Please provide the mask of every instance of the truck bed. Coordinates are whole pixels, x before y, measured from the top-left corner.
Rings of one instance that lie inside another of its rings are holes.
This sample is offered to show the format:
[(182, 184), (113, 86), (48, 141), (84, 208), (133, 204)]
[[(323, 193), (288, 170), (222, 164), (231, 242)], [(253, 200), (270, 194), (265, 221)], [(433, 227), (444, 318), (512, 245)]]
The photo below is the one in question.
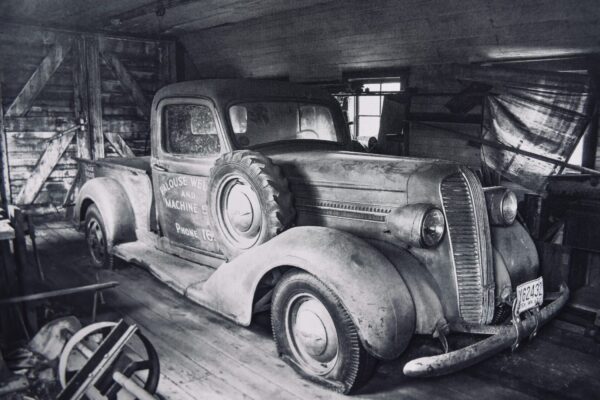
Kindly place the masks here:
[(91, 161), (91, 162), (103, 165), (111, 165), (122, 166), (139, 170), (143, 170), (149, 175), (151, 171), (150, 160), (150, 156), (143, 156), (141, 157), (116, 157), (106, 158), (99, 160)]

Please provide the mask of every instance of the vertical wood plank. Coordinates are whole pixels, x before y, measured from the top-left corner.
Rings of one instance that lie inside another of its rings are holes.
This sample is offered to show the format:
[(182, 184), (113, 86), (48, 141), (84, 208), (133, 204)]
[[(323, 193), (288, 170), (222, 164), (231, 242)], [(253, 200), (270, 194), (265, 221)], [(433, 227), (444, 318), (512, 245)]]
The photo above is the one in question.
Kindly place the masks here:
[(89, 122), (90, 130), (93, 146), (93, 155), (94, 159), (104, 158), (104, 142), (102, 120), (101, 85), (99, 49), (99, 41), (98, 36), (89, 36), (85, 38), (86, 46), (86, 60), (88, 79), (89, 111)]
[(597, 165), (598, 150), (600, 130), (600, 105), (597, 104), (593, 115), (588, 127), (588, 131), (584, 134), (584, 138), (582, 160), (582, 166), (589, 168), (595, 169)]
[(70, 38), (66, 38), (57, 42), (48, 53), (34, 72), (20, 92), (6, 111), (6, 116), (24, 116), (30, 109), (35, 99), (43, 89), (54, 73), (59, 67), (71, 48), (72, 42)]
[(81, 35), (77, 39), (74, 45), (73, 81), (74, 97), (74, 115), (76, 120), (83, 119), (86, 123), (87, 129), (83, 130), (78, 130), (76, 138), (77, 146), (77, 153), (78, 157), (86, 159), (91, 159), (91, 146), (89, 132), (88, 110), (89, 106), (89, 100), (87, 83), (88, 79), (86, 64), (86, 48), (84, 39)]
[(9, 172), (8, 153), (6, 138), (6, 134), (4, 124), (3, 105), (2, 98), (3, 100), (2, 92), (3, 76), (0, 71), (0, 154), (1, 160), (0, 168), (2, 169), (1, 178), (0, 176), (1, 182), (0, 191), (3, 208), (7, 211), (8, 206), (11, 202), (11, 193)]
[(144, 94), (140, 86), (115, 54), (108, 52), (104, 52), (102, 55), (109, 67), (125, 89), (130, 95), (134, 101), (138, 110), (141, 114), (142, 117), (149, 118), (150, 116), (150, 103)]
[(35, 198), (42, 188), (44, 183), (47, 179), (73, 139), (76, 129), (67, 131), (50, 140), (45, 151), (40, 158), (28, 179), (16, 198), (16, 204), (23, 205), (32, 204)]
[(174, 42), (166, 41), (164, 42), (160, 42), (158, 50), (159, 62), (158, 66), (159, 70), (159, 79), (162, 86), (172, 83), (177, 82), (176, 53), (176, 46)]

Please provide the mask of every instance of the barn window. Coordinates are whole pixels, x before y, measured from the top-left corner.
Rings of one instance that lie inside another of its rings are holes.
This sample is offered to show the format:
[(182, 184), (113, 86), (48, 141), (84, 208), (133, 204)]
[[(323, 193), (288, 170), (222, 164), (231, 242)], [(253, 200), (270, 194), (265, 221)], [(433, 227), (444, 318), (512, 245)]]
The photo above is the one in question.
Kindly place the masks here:
[(352, 95), (343, 95), (338, 97), (342, 97), (348, 120), (352, 138), (378, 136), (381, 116), (385, 95), (401, 92), (403, 88), (400, 80), (387, 80), (385, 81), (369, 81), (362, 84), (359, 93)]

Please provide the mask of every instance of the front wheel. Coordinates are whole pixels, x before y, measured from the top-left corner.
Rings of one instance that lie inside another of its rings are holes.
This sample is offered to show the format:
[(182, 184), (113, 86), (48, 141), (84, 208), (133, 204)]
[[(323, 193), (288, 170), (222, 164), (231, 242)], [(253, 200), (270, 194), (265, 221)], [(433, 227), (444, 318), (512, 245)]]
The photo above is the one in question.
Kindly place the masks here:
[(106, 269), (112, 269), (114, 265), (114, 256), (109, 252), (105, 227), (102, 217), (96, 205), (92, 204), (88, 208), (85, 215), (85, 234), (87, 243), (93, 266)]
[(366, 352), (360, 341), (357, 329), (337, 295), (313, 275), (298, 271), (293, 271), (288, 273), (278, 282), (273, 295), (271, 316), (275, 341), (279, 355), (304, 377), (333, 388), (342, 393), (347, 393), (366, 382), (374, 371), (376, 360)]

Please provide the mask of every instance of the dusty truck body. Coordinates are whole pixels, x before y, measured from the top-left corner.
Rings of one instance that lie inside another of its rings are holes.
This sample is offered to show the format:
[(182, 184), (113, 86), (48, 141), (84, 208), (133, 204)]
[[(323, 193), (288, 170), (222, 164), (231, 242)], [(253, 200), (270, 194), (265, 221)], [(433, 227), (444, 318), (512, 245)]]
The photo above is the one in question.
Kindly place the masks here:
[[(96, 265), (111, 268), (114, 256), (147, 267), (155, 276), (190, 299), (242, 325), (250, 325), (253, 314), (270, 309), (276, 345), (280, 355), (302, 375), (346, 393), (367, 379), (377, 359), (388, 360), (400, 356), (414, 334), (433, 335), (442, 343), (440, 354), (409, 361), (403, 371), (410, 376), (429, 376), (448, 373), (473, 364), (531, 336), (565, 304), (569, 293), (565, 286), (543, 307), (543, 289), (535, 245), (516, 217), (516, 197), (503, 187), (483, 188), (471, 169), (445, 161), (355, 153), (339, 106), (332, 97), (316, 89), (280, 82), (237, 80), (208, 80), (171, 85), (158, 91), (152, 106), (152, 157), (79, 160), (81, 181), (74, 211), (75, 221), (85, 230), (92, 260)], [(448, 350), (445, 336), (453, 332), (471, 332), (490, 336), (465, 348)]]

